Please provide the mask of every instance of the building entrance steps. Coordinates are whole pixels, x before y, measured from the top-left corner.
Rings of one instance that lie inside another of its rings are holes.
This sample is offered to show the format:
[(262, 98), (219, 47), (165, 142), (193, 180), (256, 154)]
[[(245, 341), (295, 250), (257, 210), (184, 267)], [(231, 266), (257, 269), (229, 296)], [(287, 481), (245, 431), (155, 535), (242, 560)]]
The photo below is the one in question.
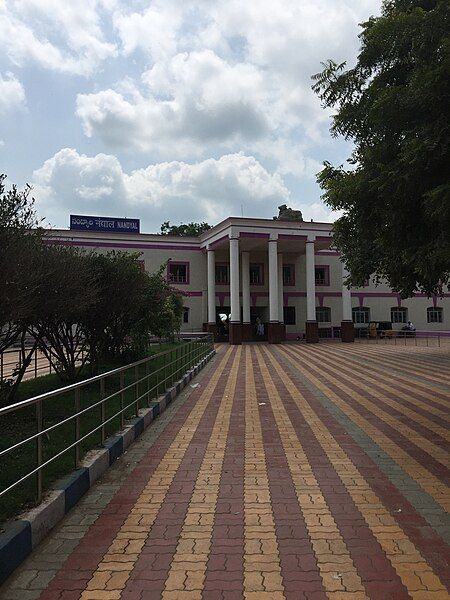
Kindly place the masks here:
[[(438, 600), (450, 597), (450, 530), (446, 514), (449, 508), (450, 357), (444, 349), (434, 348), (323, 344), (307, 346), (288, 344), (220, 345), (215, 358), (170, 407), (111, 468), (0, 589), (1, 600), (154, 600), (203, 600), (386, 599), (428, 598)], [(437, 381), (427, 375), (434, 364), (443, 376)], [(383, 363), (383, 378), (369, 369)]]

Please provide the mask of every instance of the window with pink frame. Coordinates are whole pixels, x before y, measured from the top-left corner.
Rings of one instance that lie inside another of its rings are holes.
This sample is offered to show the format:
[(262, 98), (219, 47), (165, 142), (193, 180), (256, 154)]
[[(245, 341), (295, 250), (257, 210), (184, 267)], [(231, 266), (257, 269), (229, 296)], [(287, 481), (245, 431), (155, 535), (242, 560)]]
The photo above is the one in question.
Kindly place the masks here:
[(293, 264), (283, 264), (283, 285), (286, 286), (295, 286), (295, 265)]
[(319, 286), (330, 286), (330, 269), (329, 265), (320, 265), (315, 267), (315, 284)]
[(181, 284), (189, 284), (189, 262), (174, 261), (170, 261), (168, 265), (168, 279), (170, 283)]
[(250, 263), (250, 285), (264, 285), (264, 278), (263, 263)]

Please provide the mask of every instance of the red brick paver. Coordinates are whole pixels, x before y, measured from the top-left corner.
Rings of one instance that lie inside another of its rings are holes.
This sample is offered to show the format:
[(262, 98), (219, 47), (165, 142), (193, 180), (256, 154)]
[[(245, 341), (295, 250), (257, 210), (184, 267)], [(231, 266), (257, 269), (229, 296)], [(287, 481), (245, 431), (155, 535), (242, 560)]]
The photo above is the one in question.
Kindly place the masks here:
[[(450, 528), (446, 512), (450, 504), (449, 483), (450, 357), (443, 349), (321, 344), (313, 347), (286, 343), (281, 346), (253, 345), (221, 349), (207, 376), (173, 415), (153, 445), (149, 447), (84, 534), (49, 583), (38, 583), (40, 573), (24, 566), (1, 598), (56, 600), (174, 600), (203, 599), (208, 600), (407, 599), (450, 599)], [(47, 549), (41, 559), (52, 561)]]

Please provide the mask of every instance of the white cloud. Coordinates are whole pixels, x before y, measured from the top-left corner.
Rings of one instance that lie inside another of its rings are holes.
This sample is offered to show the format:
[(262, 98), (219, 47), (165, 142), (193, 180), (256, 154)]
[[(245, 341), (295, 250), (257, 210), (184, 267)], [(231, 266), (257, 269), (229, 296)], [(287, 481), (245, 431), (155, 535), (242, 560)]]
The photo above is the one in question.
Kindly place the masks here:
[[(0, 0), (0, 66), (4, 70), (33, 66), (26, 78), (28, 105), (35, 97), (41, 106), (48, 106), (49, 125), (65, 136), (61, 146), (72, 145), (79, 123), (97, 150), (101, 141), (106, 153), (88, 157), (66, 147), (35, 172), (35, 183), (43, 212), (65, 224), (67, 211), (115, 213), (138, 211), (154, 230), (163, 212), (173, 221), (207, 218), (213, 222), (229, 214), (240, 214), (242, 203), (245, 214), (271, 217), (280, 201), (291, 203), (288, 188), (300, 198), (304, 182), (317, 199), (318, 195), (309, 182), (321, 168), (315, 157), (341, 161), (349, 147), (330, 145), (328, 115), (311, 89), (311, 75), (321, 69), (320, 62), (330, 58), (353, 61), (358, 51), (358, 23), (379, 11), (381, 0), (287, 0), (248, 2), (233, 0), (44, 0)], [(61, 106), (54, 110), (51, 86), (41, 86), (36, 66), (54, 71), (53, 86), (67, 86), (65, 100), (71, 107), (73, 84), (59, 74), (93, 76), (92, 82), (83, 82), (76, 99), (76, 119), (61, 120)], [(24, 105), (25, 95), (18, 79), (8, 76), (0, 82), (10, 94), (0, 94), (0, 106)], [(125, 173), (115, 153), (131, 165), (134, 152), (149, 156), (147, 162), (160, 161), (146, 168)], [(307, 219), (327, 220), (330, 214), (320, 202), (298, 204)], [(40, 150), (42, 158), (49, 156), (45, 142)], [(29, 179), (26, 169), (18, 176)]]
[[(329, 112), (323, 110), (311, 89), (311, 75), (321, 69), (320, 62), (330, 57), (353, 60), (358, 49), (357, 23), (379, 9), (380, 0), (364, 0), (356, 4), (351, 0), (338, 3), (322, 0), (312, 3), (308, 0), (262, 0), (256, 3), (227, 0), (208, 2), (204, 0), (155, 0), (139, 10), (122, 1), (114, 13), (113, 22), (126, 57), (137, 51), (146, 55), (151, 66), (125, 94), (122, 83), (95, 93), (78, 95), (77, 114), (80, 118), (86, 135), (100, 138), (108, 147), (155, 153), (162, 158), (192, 159), (225, 152), (243, 151), (264, 158), (270, 154), (279, 160), (279, 172), (297, 174), (316, 167), (307, 155), (309, 147), (327, 142)], [(287, 150), (289, 143), (296, 147), (294, 152)], [(301, 158), (294, 165), (293, 155)]]
[(82, 75), (91, 75), (103, 61), (117, 54), (116, 45), (106, 41), (102, 30), (101, 17), (101, 10), (111, 11), (114, 3), (103, 0), (77, 0), (77, 2), (69, 2), (58, 0), (7, 0), (0, 8), (0, 48), (15, 65), (23, 66), (31, 62), (52, 70)]
[(122, 52), (126, 55), (131, 55), (137, 48), (149, 53), (154, 61), (163, 59), (177, 53), (178, 42), (177, 37), (178, 30), (181, 25), (183, 9), (181, 11), (179, 4), (175, 7), (174, 2), (167, 0), (161, 2), (157, 0), (140, 12), (130, 11), (126, 5), (122, 5), (113, 15), (113, 22), (122, 44)]
[(25, 95), (25, 91), (20, 81), (18, 81), (12, 73), (6, 73), (4, 78), (0, 72), (0, 114), (4, 114), (13, 109), (24, 106), (26, 98)]
[(241, 154), (232, 154), (191, 164), (175, 161), (151, 165), (125, 174), (116, 156), (101, 154), (91, 157), (78, 154), (74, 149), (64, 148), (47, 161), (33, 175), (34, 195), (37, 201), (37, 208), (42, 215), (51, 215), (54, 225), (67, 225), (69, 212), (104, 214), (110, 213), (140, 217), (147, 231), (157, 231), (162, 221), (206, 220), (213, 224), (227, 216), (240, 214), (242, 205), (247, 216), (264, 214), (271, 216), (276, 206), (289, 201), (289, 192), (279, 175), (269, 173), (254, 157)]
[(251, 2), (243, 3), (239, 0), (221, 0), (211, 4), (211, 18), (218, 31), (218, 39), (224, 37), (228, 39), (240, 37), (245, 39), (246, 58), (255, 64), (268, 67), (275, 72), (283, 73), (296, 80), (308, 81), (314, 66), (320, 66), (320, 61), (329, 57), (328, 53), (332, 52), (337, 59), (353, 59), (358, 45), (356, 34), (357, 24), (380, 9), (381, 0), (364, 0), (357, 2), (353, 0), (343, 0), (339, 2), (324, 0), (313, 2), (309, 0), (261, 0), (257, 3)]
[(222, 143), (230, 145), (260, 138), (269, 127), (264, 109), (266, 98), (261, 75), (257, 69), (247, 64), (230, 65), (211, 51), (206, 50), (201, 52), (177, 54), (168, 63), (158, 63), (143, 75), (145, 90), (130, 87), (128, 96), (110, 88), (95, 94), (80, 94), (77, 99), (77, 115), (81, 118), (85, 132), (89, 136), (98, 135), (109, 145), (117, 147), (127, 147), (146, 151), (150, 149), (164, 156), (179, 156), (202, 153), (205, 143)]

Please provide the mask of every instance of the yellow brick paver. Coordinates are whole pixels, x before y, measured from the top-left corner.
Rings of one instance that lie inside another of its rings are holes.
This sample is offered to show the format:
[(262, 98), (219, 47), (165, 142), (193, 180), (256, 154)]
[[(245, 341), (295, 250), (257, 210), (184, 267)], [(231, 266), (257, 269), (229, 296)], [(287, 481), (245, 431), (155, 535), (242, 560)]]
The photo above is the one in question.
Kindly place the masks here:
[[(180, 599), (185, 598), (185, 591), (201, 593), (203, 587), (211, 543), (213, 529), (214, 517), (219, 490), (220, 478), (229, 429), (231, 411), (235, 394), (238, 368), (241, 355), (240, 347), (235, 355), (226, 385), (224, 397), (220, 406), (200, 470), (179, 539), (178, 544), (168, 576), (163, 594), (163, 600), (170, 598), (174, 590), (178, 590)], [(201, 538), (203, 543), (201, 547), (189, 547), (190, 552), (186, 552), (186, 545), (192, 538), (197, 539)]]
[[(416, 589), (408, 589), (408, 583), (412, 574), (417, 576), (421, 572), (426, 572), (429, 577), (434, 590), (441, 594), (443, 599), (447, 597), (447, 592), (445, 587), (403, 531), (348, 457), (310, 406), (292, 379), (286, 368), (269, 352), (265, 352), (265, 356), (271, 365), (282, 378), (283, 382), (305, 419), (310, 425), (318, 441), (329, 458), (343, 483), (407, 589), (412, 598), (425, 598), (424, 594), (431, 591), (423, 584)], [(280, 349), (280, 355), (302, 371), (302, 366), (286, 352)], [(371, 519), (374, 515), (383, 519), (383, 525), (374, 525)], [(320, 383), (318, 379), (309, 375), (310, 379), (316, 384)], [(398, 545), (399, 541), (407, 543), (407, 547)], [(350, 476), (351, 483), (347, 482)]]

